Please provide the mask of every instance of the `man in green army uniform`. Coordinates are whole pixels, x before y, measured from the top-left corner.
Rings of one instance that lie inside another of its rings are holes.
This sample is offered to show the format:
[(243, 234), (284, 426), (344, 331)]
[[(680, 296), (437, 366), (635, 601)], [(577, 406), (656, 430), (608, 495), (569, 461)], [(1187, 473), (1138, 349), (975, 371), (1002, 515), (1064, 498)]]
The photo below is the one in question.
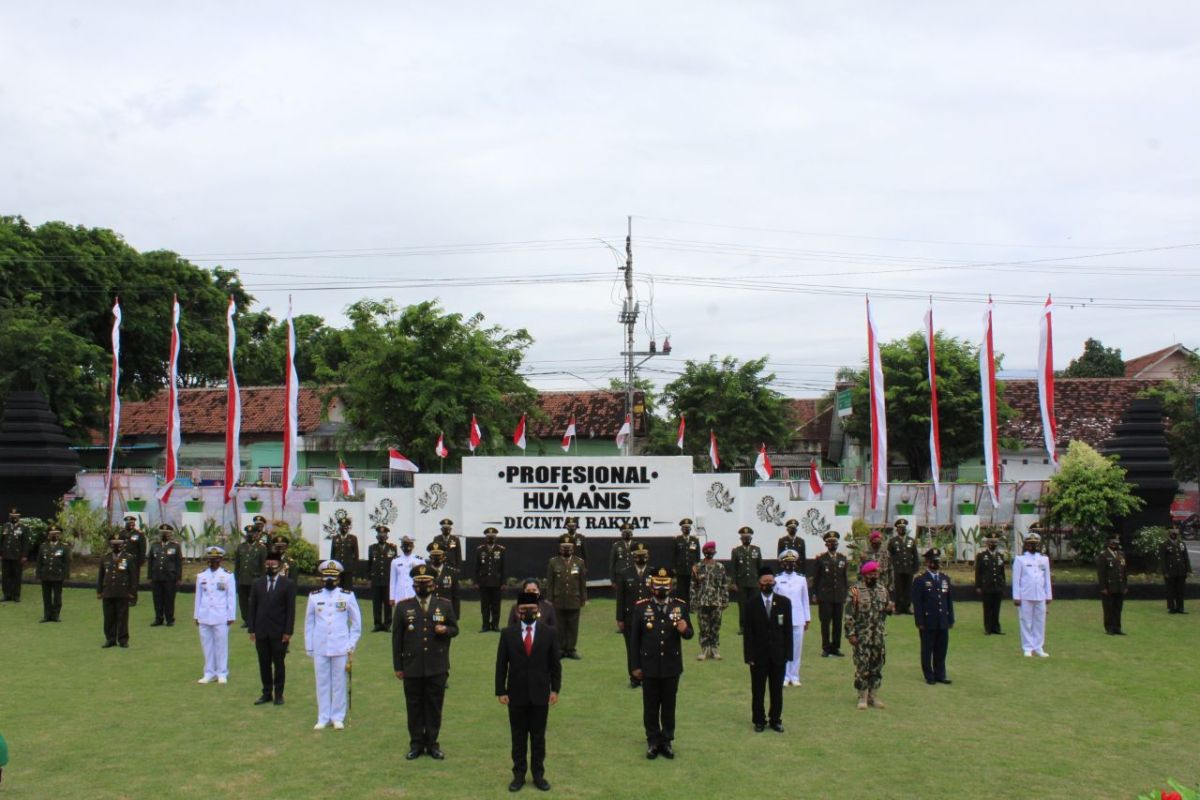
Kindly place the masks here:
[(444, 517), (439, 523), (440, 531), (427, 546), (427, 552), (431, 552), (435, 545), (443, 550), (445, 562), (461, 574), (463, 553), (460, 538), (452, 533), (453, 520)]
[(915, 540), (908, 538), (908, 523), (905, 518), (895, 520), (893, 537), (888, 541), (887, 546), (891, 564), (893, 595), (896, 614), (911, 614), (911, 587), (916, 573), (921, 561)]
[(477, 547), (475, 569), (476, 586), (479, 590), (482, 616), (482, 626), (479, 632), (499, 631), (501, 591), (505, 576), (505, 547), (497, 543), (498, 530), (492, 526), (484, 530), (485, 541)]
[[(242, 620), (241, 627), (245, 628), (249, 619), (249, 605), (252, 586), (257, 579), (265, 574), (265, 562), (268, 548), (262, 541), (262, 532), (254, 525), (244, 526), (244, 539), (235, 550), (235, 576), (239, 613)], [(156, 622), (162, 624), (162, 617), (156, 612)]]
[(1173, 526), (1170, 530), (1167, 539), (1160, 545), (1159, 552), (1160, 569), (1166, 586), (1168, 614), (1186, 614), (1184, 607), (1184, 595), (1187, 576), (1193, 572), (1187, 548), (1180, 539), (1178, 528)]
[(350, 532), (352, 521), (347, 515), (338, 520), (338, 532), (332, 537), (330, 558), (342, 564), (343, 570), (340, 576), (339, 588), (349, 591), (353, 591), (354, 578), (357, 572), (359, 557), (359, 543), (357, 537)]
[(762, 565), (762, 555), (759, 547), (752, 544), (753, 530), (748, 526), (743, 526), (738, 532), (742, 543), (733, 549), (731, 556), (731, 570), (739, 608), (739, 623), (738, 634), (743, 635), (745, 607), (759, 592), (759, 570)]
[(374, 626), (372, 632), (389, 631), (391, 626), (392, 607), (389, 601), (390, 578), (392, 561), (398, 556), (398, 550), (395, 544), (388, 542), (389, 527), (381, 524), (376, 526), (377, 541), (368, 547), (368, 570), (371, 589)]
[(729, 584), (724, 565), (715, 559), (717, 543), (709, 541), (702, 546), (703, 559), (693, 567), (693, 605), (698, 608), (701, 653), (696, 658), (701, 661), (710, 658), (716, 660), (722, 659), (719, 649), (720, 643), (720, 632), (723, 612), (729, 603)]
[(858, 693), (857, 709), (864, 710), (869, 706), (883, 709), (886, 705), (876, 696), (882, 680), (882, 669), (886, 660), (885, 626), (887, 616), (895, 610), (886, 588), (878, 583), (879, 565), (874, 561), (866, 561), (859, 569), (859, 583), (850, 589), (844, 612), (844, 628), (847, 639), (854, 649), (853, 658), (855, 669), (854, 685)]
[(777, 544), (776, 556), (787, 550), (791, 550), (797, 553), (797, 570), (803, 572), (806, 564), (806, 547), (803, 538), (798, 534), (799, 522), (795, 518), (785, 521), (785, 535), (779, 538)]
[(547, 599), (554, 606), (559, 625), (559, 642), (563, 657), (577, 660), (581, 658), (576, 648), (578, 637), (580, 614), (587, 601), (586, 578), (586, 566), (584, 561), (574, 555), (574, 536), (568, 531), (559, 538), (559, 554), (548, 561), (546, 588)]
[(848, 593), (848, 559), (837, 551), (840, 535), (831, 531), (825, 535), (824, 540), (827, 550), (814, 560), (809, 583), (812, 603), (817, 604), (822, 636), (822, 657), (843, 656), (840, 650), (842, 630), (843, 607)]
[(684, 518), (679, 521), (680, 534), (673, 539), (673, 565), (676, 582), (675, 595), (681, 599), (690, 603), (691, 599), (691, 581), (694, 567), (701, 559), (701, 544), (697, 536), (692, 533), (693, 520), (689, 518)]
[(633, 545), (631, 565), (622, 571), (613, 579), (617, 628), (624, 635), (627, 655), (627, 669), (630, 676), (630, 688), (637, 688), (641, 682), (631, 676), (635, 665), (631, 648), (632, 616), (636, 603), (650, 596), (649, 579), (651, 571), (648, 566), (649, 552), (644, 542), (638, 542)]
[(459, 571), (453, 566), (448, 563), (446, 554), (438, 544), (433, 544), (429, 552), (429, 566), (433, 569), (435, 576), (434, 589), (436, 596), (449, 600), (454, 611), (456, 619), (460, 616), (461, 607), (459, 592)]
[(101, 558), (97, 586), (97, 597), (102, 601), (104, 621), (105, 643), (102, 648), (110, 648), (119, 644), (122, 648), (128, 648), (129, 636), (128, 622), (130, 601), (134, 591), (134, 560), (127, 550), (123, 531), (115, 532), (110, 540), (110, 551)]
[(265, 516), (261, 515), (255, 515), (252, 519), (252, 525), (258, 534), (259, 538), (263, 539), (264, 541), (268, 538), (267, 533), (267, 520)]
[(1114, 534), (1108, 538), (1107, 546), (1097, 558), (1098, 579), (1101, 596), (1105, 631), (1109, 635), (1125, 635), (1122, 626), (1122, 614), (1124, 598), (1128, 592), (1126, 560), (1120, 548), (1120, 539)]
[(11, 508), (9, 518), (0, 531), (0, 580), (3, 597), (0, 602), (20, 602), (22, 572), (29, 556), (31, 537), (28, 527), (21, 522), (20, 514), (16, 508)]
[(985, 549), (975, 556), (975, 591), (982, 599), (985, 635), (1002, 635), (999, 619), (999, 614), (1002, 598), (1006, 588), (1006, 558), (998, 549), (998, 539), (993, 534), (985, 538)]
[(136, 606), (138, 601), (138, 590), (140, 586), (141, 571), (148, 554), (148, 541), (144, 531), (138, 527), (138, 517), (133, 515), (124, 516), (125, 528), (124, 534), (125, 540), (125, 549), (132, 560), (132, 571), (133, 588), (129, 603), (130, 608)]
[(291, 571), (295, 566), (295, 560), (288, 551), (290, 545), (290, 541), (289, 537), (282, 533), (273, 533), (270, 538), (270, 551), (278, 556), (280, 563), (278, 574), (285, 577), (290, 577), (295, 582), (299, 576), (291, 576)]
[(570, 535), (574, 550), (574, 556), (586, 563), (587, 559), (586, 550), (586, 537), (578, 531), (579, 525), (579, 517), (568, 517), (564, 523), (566, 533)]
[(42, 622), (59, 622), (62, 603), (62, 590), (64, 582), (70, 575), (71, 553), (70, 545), (62, 540), (62, 530), (56, 525), (51, 525), (47, 534), (47, 540), (39, 546), (36, 564), (36, 577), (41, 581), (44, 611)]
[[(150, 626), (174, 625), (176, 594), (182, 579), (183, 571), (182, 548), (180, 544), (173, 540), (174, 529), (169, 523), (162, 523), (159, 527), (160, 539), (150, 546), (148, 558), (149, 567), (148, 571), (151, 584), (155, 615), (155, 620)], [(241, 594), (239, 585), (239, 601)]]
[(615, 587), (620, 577), (625, 570), (632, 566), (633, 528), (629, 522), (621, 523), (620, 532), (620, 538), (611, 545), (608, 567), (610, 580)]

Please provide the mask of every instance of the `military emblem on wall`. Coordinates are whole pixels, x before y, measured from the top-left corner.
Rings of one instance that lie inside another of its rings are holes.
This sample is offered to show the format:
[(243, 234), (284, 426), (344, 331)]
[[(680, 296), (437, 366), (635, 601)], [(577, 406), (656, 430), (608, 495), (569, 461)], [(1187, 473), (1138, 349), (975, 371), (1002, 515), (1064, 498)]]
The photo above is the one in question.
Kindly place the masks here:
[(439, 483), (432, 483), (429, 487), (418, 500), (423, 515), (444, 508), (448, 502), (448, 494), (444, 487)]
[(348, 511), (339, 508), (324, 522), (322, 526), (327, 538), (332, 538), (340, 529), (340, 525), (341, 521), (349, 517)]
[(759, 520), (777, 526), (782, 526), (784, 520), (786, 516), (786, 509), (773, 497), (769, 496), (765, 496), (758, 503), (756, 509), (756, 514)]
[(368, 520), (372, 529), (380, 525), (382, 525), (392, 528), (398, 516), (398, 510), (395, 506), (394, 502), (389, 498), (383, 498), (372, 512), (368, 513)]
[(734, 495), (728, 491), (722, 483), (718, 482), (714, 482), (706, 493), (706, 501), (709, 506), (726, 512), (733, 512)]
[(827, 521), (823, 513), (819, 510), (815, 508), (810, 508), (804, 515), (800, 521), (803, 532), (807, 534), (821, 538), (833, 528)]

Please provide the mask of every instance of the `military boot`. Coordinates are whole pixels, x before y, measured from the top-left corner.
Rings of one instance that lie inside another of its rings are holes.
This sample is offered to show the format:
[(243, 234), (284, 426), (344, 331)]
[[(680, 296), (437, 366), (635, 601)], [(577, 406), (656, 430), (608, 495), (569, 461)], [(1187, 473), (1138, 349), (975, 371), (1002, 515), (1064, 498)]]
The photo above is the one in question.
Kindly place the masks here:
[(869, 690), (868, 695), (868, 704), (873, 707), (879, 709), (886, 709), (886, 704), (877, 697), (875, 690)]
[(710, 648), (703, 648), (700, 652), (697, 657), (697, 661), (704, 661), (708, 656)]
[(864, 691), (860, 691), (858, 697), (857, 710), (866, 710), (868, 706), (868, 692)]
[(722, 657), (720, 653), (718, 648), (714, 647), (711, 650), (711, 658), (715, 660), (722, 660)]

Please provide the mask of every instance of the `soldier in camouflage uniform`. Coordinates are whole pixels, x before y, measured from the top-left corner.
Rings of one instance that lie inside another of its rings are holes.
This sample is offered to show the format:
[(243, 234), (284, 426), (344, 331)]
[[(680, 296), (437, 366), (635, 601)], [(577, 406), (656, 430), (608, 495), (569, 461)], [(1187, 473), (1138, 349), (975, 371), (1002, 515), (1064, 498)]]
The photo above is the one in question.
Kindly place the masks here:
[(724, 566), (715, 560), (716, 542), (705, 542), (702, 548), (703, 560), (697, 563), (692, 569), (693, 601), (691, 605), (698, 607), (701, 652), (696, 659), (701, 661), (707, 658), (718, 660), (722, 658), (719, 651), (722, 613), (729, 603), (728, 581)]
[(730, 568), (736, 589), (739, 608), (739, 635), (743, 634), (745, 606), (759, 593), (758, 572), (762, 565), (762, 554), (759, 547), (751, 544), (753, 530), (748, 526), (744, 526), (738, 531), (742, 544), (732, 550)]
[(886, 705), (878, 699), (877, 693), (882, 680), (882, 669), (886, 660), (885, 626), (887, 616), (893, 612), (894, 608), (887, 590), (878, 583), (879, 567), (878, 562), (868, 561), (859, 568), (860, 579), (858, 584), (850, 589), (844, 611), (844, 629), (848, 640), (854, 649), (853, 658), (855, 669), (854, 685), (858, 693), (858, 710), (865, 710), (869, 705), (881, 709)]
[(891, 594), (892, 588), (891, 565), (890, 552), (883, 542), (882, 532), (873, 529), (869, 535), (867, 546), (858, 552), (858, 567), (870, 561), (875, 561), (878, 566), (878, 580)]
[(398, 555), (398, 550), (395, 544), (388, 541), (389, 527), (382, 524), (376, 526), (377, 542), (368, 547), (368, 575), (372, 592), (372, 604), (374, 625), (372, 632), (389, 631), (391, 626), (392, 608), (389, 599), (391, 568), (392, 562)]

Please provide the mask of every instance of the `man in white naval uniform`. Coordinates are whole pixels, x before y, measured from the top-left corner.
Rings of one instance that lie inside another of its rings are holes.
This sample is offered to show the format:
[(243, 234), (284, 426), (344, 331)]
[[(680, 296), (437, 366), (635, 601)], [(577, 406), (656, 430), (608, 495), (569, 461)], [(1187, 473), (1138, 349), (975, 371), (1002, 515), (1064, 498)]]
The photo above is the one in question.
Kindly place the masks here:
[(342, 731), (347, 710), (347, 684), (346, 671), (348, 659), (353, 652), (360, 637), (362, 628), (360, 612), (355, 594), (338, 586), (343, 569), (342, 565), (333, 559), (321, 563), (319, 571), (323, 581), (323, 588), (309, 594), (305, 619), (305, 645), (307, 655), (314, 658), (318, 707), (318, 720), (314, 728), (322, 729), (331, 723), (335, 729)]
[(785, 664), (784, 686), (800, 686), (800, 666), (803, 637), (811, 618), (808, 586), (806, 577), (796, 569), (799, 557), (798, 551), (787, 549), (778, 555), (782, 570), (775, 576), (775, 593), (786, 597), (792, 602), (792, 618), (793, 658)]
[(412, 569), (418, 565), (426, 563), (424, 558), (414, 553), (414, 543), (411, 537), (405, 536), (401, 538), (401, 553), (392, 561), (391, 568), (389, 600), (393, 607), (403, 600), (415, 597), (415, 591), (410, 573)]
[(224, 551), (221, 547), (214, 546), (207, 549), (208, 568), (197, 575), (194, 602), (194, 622), (198, 626), (204, 658), (204, 675), (197, 683), (206, 684), (214, 682), (225, 684), (228, 679), (228, 648), (229, 628), (236, 620), (237, 605), (235, 575), (221, 567)]
[(1047, 608), (1052, 601), (1050, 566), (1048, 557), (1040, 553), (1040, 535), (1031, 531), (1024, 540), (1024, 551), (1014, 559), (1012, 574), (1012, 586), (1014, 605), (1018, 607), (1021, 641), (1024, 657), (1049, 657), (1044, 649), (1045, 635), (1045, 623)]

